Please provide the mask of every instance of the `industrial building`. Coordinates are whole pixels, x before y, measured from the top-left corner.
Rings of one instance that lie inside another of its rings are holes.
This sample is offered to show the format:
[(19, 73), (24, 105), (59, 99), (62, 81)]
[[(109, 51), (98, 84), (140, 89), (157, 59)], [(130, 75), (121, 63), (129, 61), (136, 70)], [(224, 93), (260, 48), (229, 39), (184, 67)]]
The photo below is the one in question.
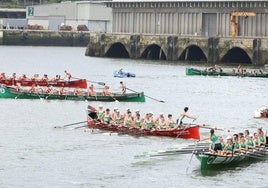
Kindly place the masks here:
[(27, 12), (26, 17), (28, 21), (28, 24), (33, 25), (37, 24), (42, 25), (44, 29), (53, 30), (58, 30), (61, 25), (66, 25), (71, 26), (75, 29), (79, 25), (86, 25), (90, 31), (95, 32), (111, 32), (111, 24), (112, 12), (111, 8), (107, 8), (103, 2), (95, 1), (82, 1), (72, 2), (68, 1), (66, 2), (52, 4), (28, 6), (26, 10)]
[(114, 0), (110, 2), (106, 2), (107, 6), (113, 8), (113, 15), (112, 32), (118, 33), (169, 34), (187, 36), (224, 36), (259, 37), (268, 37), (268, 1), (263, 0), (245, 1), (240, 0), (236, 1), (224, 0), (207, 0), (203, 1), (197, 0), (192, 0), (188, 1), (182, 0), (152, 0), (148, 1), (136, 0)]

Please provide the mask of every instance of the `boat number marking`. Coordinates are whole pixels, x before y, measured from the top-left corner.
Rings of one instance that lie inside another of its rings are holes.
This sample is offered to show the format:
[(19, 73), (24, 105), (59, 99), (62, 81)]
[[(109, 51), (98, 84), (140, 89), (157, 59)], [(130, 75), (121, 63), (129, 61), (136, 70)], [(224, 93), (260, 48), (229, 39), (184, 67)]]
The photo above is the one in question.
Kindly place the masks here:
[(0, 93), (5, 93), (5, 89), (4, 88), (0, 88)]

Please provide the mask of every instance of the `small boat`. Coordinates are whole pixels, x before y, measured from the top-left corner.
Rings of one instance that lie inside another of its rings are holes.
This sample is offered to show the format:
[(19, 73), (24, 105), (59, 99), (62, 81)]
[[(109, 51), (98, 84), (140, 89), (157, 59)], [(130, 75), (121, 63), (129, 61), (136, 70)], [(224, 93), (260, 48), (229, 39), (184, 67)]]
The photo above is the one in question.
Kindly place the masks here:
[(26, 89), (25, 88), (17, 90), (19, 89), (16, 88), (11, 86), (1, 85), (0, 86), (0, 98), (19, 99), (37, 99), (58, 100), (65, 100), (86, 101), (101, 101), (112, 102), (116, 101), (123, 102), (145, 102), (145, 97), (143, 92), (137, 93), (125, 93), (127, 94), (123, 95), (120, 93), (111, 93), (110, 95), (104, 96), (103, 97), (102, 93), (97, 92), (96, 95), (92, 96), (88, 96), (86, 92), (82, 92), (81, 94), (75, 95), (74, 92), (68, 91), (69, 92), (63, 94), (59, 94), (58, 91), (56, 91), (52, 93), (45, 93), (41, 88), (37, 91), (39, 92), (30, 92)]
[(260, 108), (254, 112), (254, 118), (268, 118), (268, 106), (264, 106)]
[(189, 139), (193, 139), (200, 140), (199, 125), (196, 125), (186, 126), (183, 128), (174, 129), (166, 130), (159, 130), (155, 129), (155, 130), (142, 129), (135, 127), (130, 127), (122, 125), (114, 124), (112, 123), (108, 124), (98, 121), (96, 116), (96, 112), (95, 108), (91, 107), (89, 107), (87, 119), (87, 124), (89, 128), (104, 130), (121, 133), (122, 134), (126, 134), (136, 136), (162, 136), (180, 138)]
[(254, 149), (245, 153), (229, 155), (228, 156), (211, 154), (210, 152), (196, 152), (195, 154), (197, 158), (201, 163), (201, 170), (212, 169), (217, 169), (229, 166), (235, 166), (240, 164), (243, 162), (250, 162), (257, 159), (260, 160), (262, 160), (267, 159), (268, 155), (268, 148), (266, 147), (264, 147), (260, 149)]
[(85, 79), (69, 80), (71, 81), (63, 80), (54, 80), (49, 81), (45, 80), (24, 79), (25, 80), (15, 79), (0, 79), (0, 84), (4, 84), (10, 86), (19, 84), (22, 86), (31, 86), (34, 84), (40, 86), (48, 86), (50, 85), (54, 87), (72, 87), (87, 88), (87, 80)]
[(262, 71), (258, 73), (257, 72), (253, 73), (247, 73), (249, 72), (243, 73), (232, 72), (214, 71), (202, 70), (194, 68), (186, 68), (186, 75), (196, 75), (213, 76), (228, 76), (245, 77), (255, 77), (268, 78), (268, 73), (263, 73)]
[(113, 73), (114, 77), (124, 78), (129, 77), (135, 77), (137, 76), (133, 73), (129, 72), (118, 71), (114, 71)]

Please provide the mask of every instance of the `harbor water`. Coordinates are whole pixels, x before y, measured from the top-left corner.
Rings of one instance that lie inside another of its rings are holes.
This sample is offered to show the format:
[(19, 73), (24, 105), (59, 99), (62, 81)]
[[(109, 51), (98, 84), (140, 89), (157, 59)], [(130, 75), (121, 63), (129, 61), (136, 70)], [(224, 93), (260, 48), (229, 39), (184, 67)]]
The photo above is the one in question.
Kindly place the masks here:
[[(124, 82), (127, 87), (135, 91), (144, 91), (147, 97), (145, 103), (113, 102), (62, 101), (9, 99), (1, 99), (0, 104), (0, 187), (7, 188), (19, 187), (24, 188), (44, 188), (51, 187), (59, 188), (104, 187), (192, 187), (267, 187), (268, 161), (258, 161), (224, 169), (209, 171), (201, 171), (199, 161), (191, 154), (155, 157), (140, 156), (145, 152), (178, 148), (192, 144), (196, 144), (194, 140), (190, 140), (161, 137), (136, 137), (108, 132), (77, 127), (85, 124), (79, 124), (63, 128), (59, 126), (86, 120), (86, 109), (88, 104), (96, 107), (101, 104), (110, 109), (117, 107), (123, 112), (128, 108), (133, 110), (140, 109), (142, 115), (151, 110), (156, 117), (161, 111), (166, 115), (170, 112), (176, 118), (185, 106), (189, 106), (189, 113), (197, 117), (196, 123), (203, 124), (232, 131), (216, 131), (225, 137), (236, 132), (242, 132), (248, 128), (252, 135), (258, 127), (263, 127), (264, 132), (268, 130), (268, 119), (253, 119), (254, 111), (264, 105), (268, 105), (268, 79), (262, 78), (186, 76), (185, 70), (189, 65), (182, 63), (120, 59), (96, 58), (84, 56), (86, 48), (74, 47), (34, 47), (12, 46), (0, 46), (0, 53), (1, 57), (0, 72), (5, 72), (8, 76), (15, 72), (18, 76), (24, 73), (31, 77), (37, 72), (40, 77), (45, 74), (52, 78), (59, 74), (64, 78), (64, 70), (70, 71), (73, 77), (84, 78), (91, 82), (104, 82), (109, 85), (111, 91), (120, 91), (120, 81)], [(113, 71), (121, 69), (137, 74), (135, 78), (113, 78)], [(209, 135), (209, 129), (201, 129), (202, 138)], [(103, 86), (94, 83), (95, 90), (101, 90)], [(190, 65), (195, 67), (204, 68), (204, 66)], [(184, 122), (192, 123), (189, 119)]]

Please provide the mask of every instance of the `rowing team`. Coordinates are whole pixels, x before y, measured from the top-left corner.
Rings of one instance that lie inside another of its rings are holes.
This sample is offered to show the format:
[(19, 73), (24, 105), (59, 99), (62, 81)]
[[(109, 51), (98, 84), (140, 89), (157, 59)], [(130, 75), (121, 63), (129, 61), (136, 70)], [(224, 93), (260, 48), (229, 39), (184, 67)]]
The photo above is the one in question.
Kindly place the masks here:
[(214, 129), (210, 129), (210, 137), (208, 138), (202, 139), (205, 140), (210, 139), (212, 143), (211, 143), (209, 147), (209, 151), (214, 154), (222, 155), (226, 155), (228, 156), (236, 154), (245, 153), (254, 149), (259, 149), (264, 147), (266, 143), (266, 136), (262, 129), (263, 128), (258, 128), (256, 133), (252, 134), (254, 135), (249, 134), (249, 130), (246, 130), (242, 133), (235, 134), (232, 136), (227, 136), (226, 140), (225, 142), (223, 138), (221, 135), (217, 135), (214, 133)]
[[(173, 118), (172, 114), (168, 114), (167, 119), (162, 112), (156, 117), (155, 118), (153, 112), (147, 112), (143, 118), (141, 117), (140, 110), (135, 110), (135, 114), (132, 114), (132, 112), (128, 107), (124, 113), (120, 113), (119, 109), (115, 107), (112, 112), (111, 112), (109, 108), (103, 109), (103, 105), (99, 105), (97, 112), (97, 117), (100, 122), (107, 124), (112, 124), (121, 125), (129, 127), (133, 127), (142, 129), (155, 130), (169, 130), (173, 129), (182, 128), (183, 126), (182, 119), (185, 117), (195, 118), (189, 115), (185, 114), (184, 113), (182, 117), (178, 118), (177, 123), (173, 120)], [(188, 107), (186, 111), (187, 112), (188, 111)]]
[(65, 70), (64, 73), (65, 73), (65, 77), (63, 78), (62, 79), (60, 75), (56, 75), (55, 78), (49, 79), (47, 74), (44, 74), (42, 78), (39, 77), (39, 74), (35, 74), (31, 77), (27, 77), (26, 74), (22, 74), (21, 76), (17, 77), (16, 73), (11, 73), (13, 74), (9, 77), (6, 76), (4, 72), (1, 72), (0, 75), (0, 80), (17, 80), (17, 79), (21, 81), (25, 81), (29, 80), (34, 81), (56, 81), (68, 79), (66, 80), (70, 81), (71, 77), (72, 77), (70, 73)]
[[(33, 83), (31, 87), (27, 90), (28, 93), (47, 94), (53, 94), (64, 95), (68, 95), (87, 96), (95, 96), (98, 94), (95, 90), (93, 84), (90, 85), (87, 89), (88, 90), (84, 90), (78, 87), (74, 88), (73, 91), (68, 90), (63, 87), (58, 88), (60, 89), (56, 89), (51, 85), (49, 85), (45, 87), (41, 87), (37, 85), (35, 84), (37, 83)], [(98, 93), (103, 96), (113, 96), (113, 94), (109, 91), (110, 87), (109, 86), (105, 86), (102, 91), (102, 92)], [(22, 88), (20, 83), (17, 83), (15, 88), (17, 91), (21, 91), (21, 87)], [(125, 95), (125, 90), (122, 89), (122, 95)]]

